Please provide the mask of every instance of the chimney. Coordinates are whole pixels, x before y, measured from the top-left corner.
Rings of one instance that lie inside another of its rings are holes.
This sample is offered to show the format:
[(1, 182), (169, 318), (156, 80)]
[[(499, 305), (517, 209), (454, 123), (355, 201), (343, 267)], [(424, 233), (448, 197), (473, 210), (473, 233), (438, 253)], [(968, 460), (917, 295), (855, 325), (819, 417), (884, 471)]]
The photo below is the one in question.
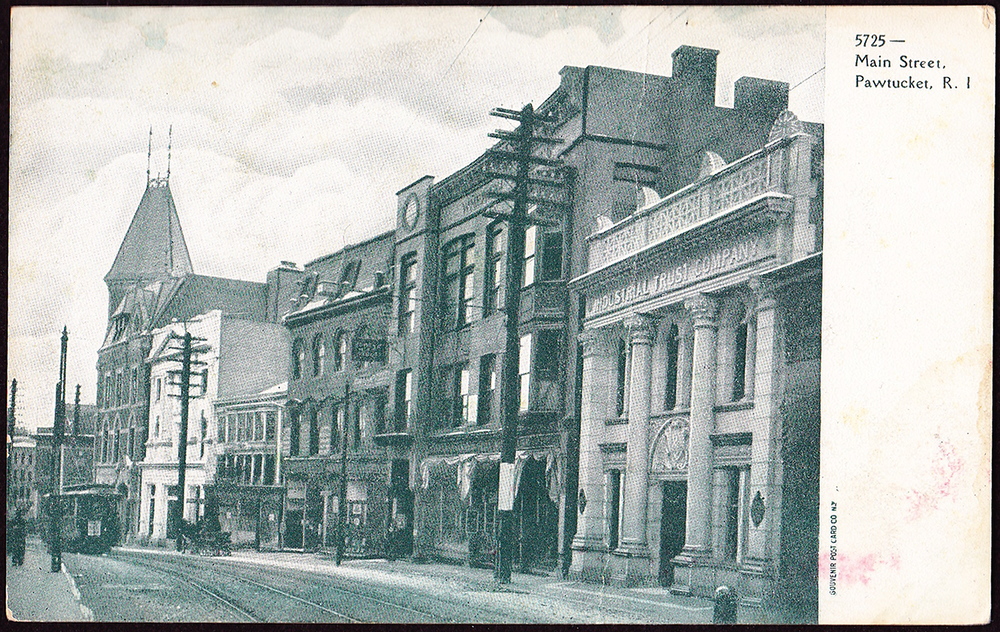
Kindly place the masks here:
[(677, 48), (672, 54), (672, 78), (690, 90), (684, 91), (691, 97), (701, 101), (707, 101), (713, 105), (715, 101), (716, 71), (718, 50), (708, 49), (684, 45)]
[(735, 82), (734, 99), (734, 108), (763, 116), (770, 122), (781, 112), (788, 108), (789, 83), (752, 77), (743, 77)]
[(385, 273), (379, 270), (374, 272), (374, 288), (377, 289), (383, 287), (385, 284)]

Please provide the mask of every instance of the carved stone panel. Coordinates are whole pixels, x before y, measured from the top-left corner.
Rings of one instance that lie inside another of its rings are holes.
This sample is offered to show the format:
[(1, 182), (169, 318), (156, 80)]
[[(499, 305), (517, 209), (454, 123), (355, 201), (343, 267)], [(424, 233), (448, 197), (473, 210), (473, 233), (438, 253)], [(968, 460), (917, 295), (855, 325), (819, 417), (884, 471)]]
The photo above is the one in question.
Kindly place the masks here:
[(674, 417), (667, 421), (660, 429), (655, 440), (651, 458), (650, 471), (656, 473), (686, 471), (688, 464), (689, 426), (687, 417)]

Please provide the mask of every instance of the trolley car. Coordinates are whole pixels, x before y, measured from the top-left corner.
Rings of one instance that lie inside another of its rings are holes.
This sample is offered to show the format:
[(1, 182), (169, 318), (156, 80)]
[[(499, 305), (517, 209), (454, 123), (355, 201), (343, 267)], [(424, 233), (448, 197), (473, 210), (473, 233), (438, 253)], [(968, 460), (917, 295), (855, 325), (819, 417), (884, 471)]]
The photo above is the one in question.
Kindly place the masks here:
[(95, 554), (106, 553), (118, 542), (120, 531), (118, 507), (121, 498), (111, 485), (81, 485), (68, 487), (61, 495), (61, 526), (60, 533), (61, 545), (64, 551)]

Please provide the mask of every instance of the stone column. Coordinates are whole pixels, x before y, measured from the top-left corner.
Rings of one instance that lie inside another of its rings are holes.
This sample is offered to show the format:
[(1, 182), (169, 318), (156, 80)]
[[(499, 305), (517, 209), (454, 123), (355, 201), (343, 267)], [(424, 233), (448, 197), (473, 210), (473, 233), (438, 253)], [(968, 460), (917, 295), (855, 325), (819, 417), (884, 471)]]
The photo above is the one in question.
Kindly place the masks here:
[[(777, 443), (780, 439), (779, 394), (777, 386), (777, 378), (781, 364), (779, 328), (779, 313), (773, 283), (754, 277), (749, 284), (757, 293), (754, 380), (753, 437), (751, 451), (750, 485), (748, 501), (758, 506), (756, 514), (763, 517), (757, 526), (752, 518), (749, 522), (747, 549), (748, 562), (763, 565), (775, 557), (778, 540), (778, 515), (780, 511), (780, 462), (777, 455)], [(755, 500), (759, 493), (760, 501)]]
[(649, 558), (646, 535), (648, 484), (648, 439), (650, 410), (651, 350), (655, 327), (652, 319), (647, 316), (636, 314), (626, 320), (625, 324), (629, 334), (631, 354), (628, 427), (622, 540), (617, 552), (633, 557)]
[(686, 516), (686, 541), (681, 557), (690, 563), (711, 551), (712, 464), (713, 450), (710, 435), (714, 428), (714, 407), (716, 399), (716, 347), (718, 302), (713, 298), (702, 293), (687, 300), (684, 305), (691, 313), (694, 323), (694, 341), (690, 414), (688, 482)]
[(585, 329), (578, 335), (583, 355), (580, 420), (579, 484), (577, 530), (571, 545), (573, 552), (570, 573), (575, 579), (598, 581), (604, 580), (605, 565), (603, 461), (599, 445), (603, 437), (606, 419), (613, 413), (617, 366), (616, 352), (610, 336), (601, 330)]

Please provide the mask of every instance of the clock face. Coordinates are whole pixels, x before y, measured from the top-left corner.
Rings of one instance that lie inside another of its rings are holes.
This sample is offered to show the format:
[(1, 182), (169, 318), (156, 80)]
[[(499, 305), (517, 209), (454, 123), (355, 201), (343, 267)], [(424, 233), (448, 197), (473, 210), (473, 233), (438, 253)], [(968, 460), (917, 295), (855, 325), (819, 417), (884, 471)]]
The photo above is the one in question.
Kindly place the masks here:
[(411, 195), (407, 201), (404, 213), (404, 221), (408, 227), (413, 228), (416, 224), (419, 214), (419, 203), (415, 195)]

